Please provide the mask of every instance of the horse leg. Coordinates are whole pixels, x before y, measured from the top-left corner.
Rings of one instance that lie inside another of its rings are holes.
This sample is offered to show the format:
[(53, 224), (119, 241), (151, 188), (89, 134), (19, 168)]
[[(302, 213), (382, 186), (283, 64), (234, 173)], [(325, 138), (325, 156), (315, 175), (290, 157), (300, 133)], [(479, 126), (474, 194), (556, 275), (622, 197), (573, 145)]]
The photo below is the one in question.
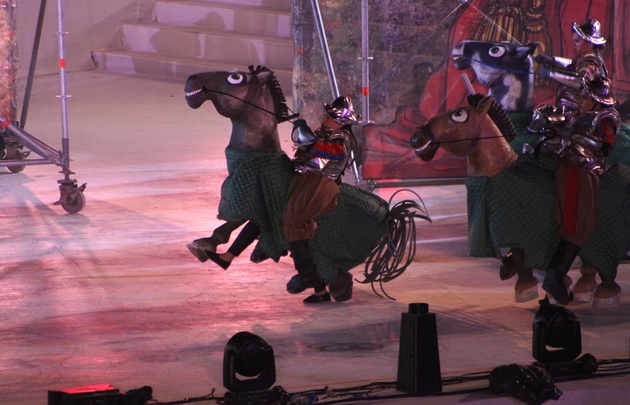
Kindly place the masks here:
[(201, 248), (208, 251), (216, 252), (216, 246), (227, 243), (229, 240), (233, 231), (237, 229), (247, 221), (244, 220), (242, 221), (227, 221), (214, 230), (210, 237), (202, 238), (194, 240), (193, 243), (195, 243)]
[(187, 245), (188, 250), (202, 263), (206, 261), (210, 258), (210, 254), (216, 255), (216, 247), (221, 244), (227, 243), (229, 240), (232, 232), (242, 225), (246, 221), (226, 221), (226, 222), (214, 230), (212, 235), (210, 237), (197, 239)]
[[(238, 257), (241, 253), (257, 239), (261, 232), (260, 228), (255, 224), (249, 221), (243, 228), (235, 240), (226, 252), (222, 254), (218, 254), (215, 252), (206, 252), (208, 258), (224, 269), (228, 268), (234, 258)], [(256, 256), (261, 262), (266, 255), (262, 252), (258, 252)], [(251, 255), (254, 256), (254, 251)]]
[(501, 258), (500, 274), (499, 275), (501, 280), (506, 280), (517, 274), (517, 280), (514, 287), (515, 293), (515, 301), (520, 303), (529, 301), (538, 298), (537, 281), (533, 274), (533, 269), (525, 267), (525, 253), (523, 249), (518, 247), (511, 247), (507, 254)]
[(573, 291), (575, 300), (581, 302), (591, 302), (593, 299), (593, 294), (598, 286), (596, 276), (598, 272), (596, 268), (582, 259), (582, 263), (580, 269), (581, 275), (574, 286)]
[(515, 301), (520, 303), (530, 301), (538, 298), (538, 289), (537, 287), (538, 283), (537, 279), (533, 276), (533, 269), (524, 267), (517, 272), (517, 280), (514, 287), (515, 293)]
[(522, 272), (524, 268), (524, 249), (516, 247), (511, 247), (506, 255), (501, 258), (501, 263), (499, 276), (501, 280), (506, 280), (512, 277), (520, 271)]

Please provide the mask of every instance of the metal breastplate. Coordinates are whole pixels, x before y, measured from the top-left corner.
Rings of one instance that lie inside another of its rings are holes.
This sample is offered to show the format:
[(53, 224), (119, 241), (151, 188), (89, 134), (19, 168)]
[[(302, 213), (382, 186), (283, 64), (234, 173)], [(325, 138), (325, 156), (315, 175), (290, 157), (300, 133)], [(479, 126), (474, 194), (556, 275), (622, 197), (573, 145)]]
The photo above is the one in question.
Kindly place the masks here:
[(344, 157), (340, 160), (327, 159), (322, 157), (310, 156), (306, 159), (301, 159), (297, 158), (295, 161), (295, 170), (299, 173), (303, 173), (307, 171), (315, 172), (337, 181), (347, 168), (351, 156), (351, 152), (354, 146), (354, 139), (352, 135), (348, 130), (340, 129), (335, 131), (325, 134), (319, 142), (341, 141), (344, 145)]
[(603, 134), (598, 130), (601, 120), (605, 118), (615, 118), (615, 113), (608, 113), (608, 111), (614, 109), (607, 109), (600, 112), (588, 112), (580, 114), (571, 118), (567, 125), (562, 131), (562, 138), (567, 144), (560, 155), (562, 160), (574, 166), (583, 168), (595, 174), (603, 174), (607, 168), (602, 151), (603, 138)]

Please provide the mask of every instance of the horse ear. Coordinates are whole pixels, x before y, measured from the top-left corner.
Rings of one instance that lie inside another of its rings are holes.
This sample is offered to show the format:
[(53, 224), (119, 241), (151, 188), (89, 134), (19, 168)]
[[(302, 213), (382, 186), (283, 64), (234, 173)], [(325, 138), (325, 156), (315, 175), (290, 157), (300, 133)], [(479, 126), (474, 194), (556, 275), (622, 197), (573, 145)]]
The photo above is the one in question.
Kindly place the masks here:
[(477, 106), (478, 107), (482, 109), (482, 114), (487, 114), (491, 107), (494, 100), (492, 96), (488, 96), (481, 100)]
[(257, 78), (258, 77), (261, 84), (265, 84), (273, 75), (273, 72), (269, 70), (263, 70), (257, 74)]
[(269, 79), (273, 76), (273, 71), (261, 65), (259, 65), (254, 69), (253, 65), (249, 65), (249, 70), (252, 75), (257, 78), (260, 84), (261, 85), (265, 85)]
[(517, 49), (517, 53), (519, 57), (523, 58), (523, 59), (532, 54), (535, 52), (539, 45), (539, 42), (530, 42), (526, 44), (518, 47)]

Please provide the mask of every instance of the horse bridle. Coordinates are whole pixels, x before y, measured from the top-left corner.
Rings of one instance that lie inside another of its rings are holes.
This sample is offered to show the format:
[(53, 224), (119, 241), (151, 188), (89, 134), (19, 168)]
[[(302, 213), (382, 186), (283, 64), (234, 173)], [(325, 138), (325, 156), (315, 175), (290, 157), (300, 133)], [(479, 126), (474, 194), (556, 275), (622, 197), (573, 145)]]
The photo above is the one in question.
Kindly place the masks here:
[[(250, 86), (246, 95), (245, 99), (226, 92), (220, 91), (221, 90), (208, 89), (204, 84), (203, 91), (222, 95), (231, 97), (259, 110), (274, 116), (278, 123), (289, 121), (300, 117), (300, 113), (294, 113), (286, 117), (269, 110), (256, 104), (251, 101), (254, 96), (253, 92), (256, 87), (259, 88), (263, 86)], [(256, 77), (256, 73), (252, 73), (253, 76)], [(241, 115), (245, 113), (244, 110)]]

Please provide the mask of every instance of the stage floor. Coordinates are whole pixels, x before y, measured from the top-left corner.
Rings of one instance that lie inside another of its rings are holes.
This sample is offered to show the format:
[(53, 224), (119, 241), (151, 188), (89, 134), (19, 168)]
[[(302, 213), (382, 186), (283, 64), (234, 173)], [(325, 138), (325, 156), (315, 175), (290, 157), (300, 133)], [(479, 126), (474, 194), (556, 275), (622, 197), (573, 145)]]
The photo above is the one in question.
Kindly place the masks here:
[[(226, 175), (224, 152), (230, 132), (230, 121), (219, 116), (210, 103), (195, 111), (186, 106), (182, 84), (108, 75), (92, 71), (68, 74), (70, 155), (78, 184), (87, 183), (85, 209), (71, 216), (57, 205), (59, 168), (53, 165), (32, 165), (16, 175), (0, 168), (0, 404), (47, 404), (47, 391), (67, 387), (107, 383), (123, 391), (151, 385), (154, 398), (164, 402), (225, 392), (222, 378), (224, 345), (238, 331), (249, 331), (265, 339), (274, 349), (277, 373), (276, 384), (291, 393), (326, 387), (340, 389), (396, 380), (401, 317), (411, 303), (427, 303), (431, 312), (436, 314), (442, 377), (488, 372), (501, 364), (532, 364), (532, 324), (539, 302), (515, 303), (513, 280), (499, 281), (497, 260), (467, 257), (466, 195), (464, 185), (414, 187), (425, 203), (434, 223), (417, 222), (418, 251), (411, 268), (384, 288), (395, 300), (376, 296), (370, 285), (356, 284), (350, 302), (303, 305), (306, 294), (293, 296), (286, 293), (285, 284), (294, 273), (291, 259), (252, 265), (248, 249), (227, 271), (198, 261), (185, 249), (188, 242), (208, 234), (221, 223), (216, 218), (220, 186)], [(593, 354), (598, 360), (630, 358), (630, 264), (620, 265), (618, 281), (624, 290), (619, 308), (594, 310), (588, 303), (569, 305), (581, 323), (583, 352)], [(60, 150), (61, 146), (61, 120), (58, 76), (37, 77), (25, 130)], [(630, 376), (556, 382), (563, 394), (557, 404), (625, 403), (630, 395)], [(487, 379), (465, 384), (443, 386), (448, 395), (417, 398), (380, 399), (374, 403), (444, 404), (459, 402), (508, 405), (519, 401), (476, 388), (488, 387)], [(290, 124), (280, 125), (283, 147), (290, 153)], [(385, 188), (374, 191), (387, 200), (397, 189)], [(362, 281), (360, 267), (351, 273)], [(393, 389), (379, 395), (398, 395)], [(578, 277), (577, 267), (569, 274)]]

